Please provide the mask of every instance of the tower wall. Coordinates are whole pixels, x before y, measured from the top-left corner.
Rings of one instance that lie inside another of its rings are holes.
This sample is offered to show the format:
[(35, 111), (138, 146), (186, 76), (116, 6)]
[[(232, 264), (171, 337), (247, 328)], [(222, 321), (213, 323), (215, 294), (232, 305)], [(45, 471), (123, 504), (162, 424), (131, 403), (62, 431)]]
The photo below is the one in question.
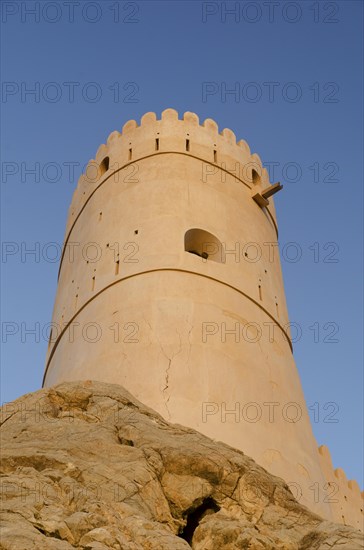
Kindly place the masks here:
[(311, 487), (313, 483), (326, 484), (293, 356), (280, 262), (277, 250), (277, 227), (273, 200), (266, 201), (262, 194), (270, 185), (268, 175), (257, 155), (252, 155), (245, 141), (236, 142), (233, 132), (226, 129), (219, 133), (216, 123), (208, 118), (201, 126), (196, 115), (187, 112), (181, 121), (174, 110), (166, 109), (158, 121), (154, 113), (145, 114), (139, 126), (133, 120), (125, 124), (122, 133), (113, 132), (80, 179), (71, 204), (67, 225), (44, 382), (46, 386), (69, 380), (92, 379), (122, 384), (140, 400), (158, 411), (168, 420), (192, 427), (214, 438), (241, 449), (273, 473), (292, 483), (293, 492), (302, 491), (301, 502), (327, 517), (332, 518), (331, 505), (322, 499), (315, 503)]

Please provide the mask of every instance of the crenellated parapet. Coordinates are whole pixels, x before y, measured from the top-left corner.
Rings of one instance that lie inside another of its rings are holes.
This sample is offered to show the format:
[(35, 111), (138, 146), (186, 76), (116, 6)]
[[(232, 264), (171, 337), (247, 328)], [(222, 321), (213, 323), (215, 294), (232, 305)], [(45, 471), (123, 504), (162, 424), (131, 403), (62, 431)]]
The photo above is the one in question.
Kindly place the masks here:
[(257, 153), (251, 153), (249, 146), (245, 140), (237, 141), (234, 132), (227, 128), (220, 131), (216, 122), (208, 117), (201, 125), (197, 114), (186, 111), (181, 119), (175, 109), (167, 109), (162, 112), (160, 120), (154, 112), (149, 112), (142, 116), (139, 124), (134, 120), (127, 121), (120, 132), (114, 131), (110, 134), (105, 144), (100, 145), (94, 158), (89, 161), (84, 174), (80, 177), (72, 201), (66, 235), (81, 210), (97, 188), (116, 173), (123, 171), (132, 174), (132, 166), (154, 155), (173, 153), (194, 157), (201, 162), (201, 178), (207, 179), (219, 170), (233, 176), (237, 183), (246, 186), (259, 205), (267, 207), (275, 223), (275, 215), (274, 206), (264, 194), (270, 195), (278, 189), (273, 189), (270, 185), (268, 172), (262, 165), (262, 161)]
[(354, 480), (348, 480), (346, 475), (343, 469), (339, 468), (334, 469), (330, 452), (327, 446), (323, 445), (318, 448), (321, 467), (327, 482), (327, 487), (325, 487), (326, 499), (331, 507), (334, 521), (354, 526), (362, 531), (364, 527), (364, 517), (363, 513), (364, 497), (364, 492), (361, 492), (358, 483)]

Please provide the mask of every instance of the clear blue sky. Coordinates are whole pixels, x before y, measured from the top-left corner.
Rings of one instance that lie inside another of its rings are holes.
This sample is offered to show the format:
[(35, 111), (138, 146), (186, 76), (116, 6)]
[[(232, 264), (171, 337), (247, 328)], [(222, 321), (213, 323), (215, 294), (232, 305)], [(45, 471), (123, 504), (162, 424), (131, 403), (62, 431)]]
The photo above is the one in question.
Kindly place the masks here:
[[(330, 447), (335, 467), (343, 467), (348, 476), (362, 482), (362, 289), (363, 137), (361, 96), (363, 91), (362, 27), (363, 5), (361, 1), (329, 2), (279, 2), (274, 8), (263, 2), (226, 2), (226, 8), (239, 7), (239, 13), (224, 14), (224, 3), (191, 1), (86, 2), (80, 1), (71, 8), (63, 2), (2, 2), (2, 109), (3, 113), (2, 152), (2, 239), (20, 250), (2, 260), (2, 318), (6, 328), (19, 329), (15, 335), (3, 335), (2, 356), (2, 403), (40, 388), (47, 343), (41, 334), (38, 342), (24, 330), (39, 323), (40, 331), (50, 321), (56, 288), (58, 262), (45, 261), (43, 253), (53, 253), (46, 243), (62, 243), (68, 207), (83, 165), (91, 158), (110, 132), (150, 110), (159, 113), (167, 107), (196, 112), (202, 120), (209, 116), (247, 141), (266, 163), (277, 162), (274, 180), (281, 180), (286, 186), (276, 197), (280, 234), (279, 240), (286, 257), (282, 262), (290, 319), (302, 326), (302, 338), (293, 347), (317, 441)], [(285, 245), (290, 242), (298, 243), (303, 256), (296, 262), (289, 261), (295, 251)], [(39, 247), (41, 258), (21, 255), (21, 249)], [(74, 182), (70, 182), (68, 163), (76, 162)], [(40, 5), (37, 19), (28, 11)], [(214, 93), (202, 95), (207, 82)], [(238, 95), (223, 93), (234, 88)], [(39, 176), (26, 171), (35, 167)], [(37, 95), (25, 93), (34, 88)]]

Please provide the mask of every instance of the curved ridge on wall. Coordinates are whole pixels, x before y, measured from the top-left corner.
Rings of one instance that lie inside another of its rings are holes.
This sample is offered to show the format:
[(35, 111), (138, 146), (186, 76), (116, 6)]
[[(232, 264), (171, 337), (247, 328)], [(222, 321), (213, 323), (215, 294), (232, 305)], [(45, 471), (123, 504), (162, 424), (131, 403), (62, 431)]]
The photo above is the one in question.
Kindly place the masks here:
[(142, 276), (147, 274), (170, 271), (171, 272), (178, 272), (182, 274), (187, 274), (205, 278), (224, 286), (238, 293), (257, 306), (279, 329), (282, 332), (291, 352), (293, 353), (293, 347), (291, 338), (285, 327), (260, 303), (249, 295), (225, 281), (215, 278), (210, 275), (203, 274), (196, 271), (191, 271), (187, 269), (162, 267), (157, 269), (151, 269), (131, 274), (126, 276), (120, 277), (103, 287), (95, 294), (88, 299), (76, 310), (72, 316), (64, 326), (53, 344), (47, 359), (45, 370), (43, 376), (42, 387), (44, 384), (52, 359), (61, 340), (71, 324), (86, 307), (93, 301), (99, 298), (103, 293), (116, 285), (133, 278)]

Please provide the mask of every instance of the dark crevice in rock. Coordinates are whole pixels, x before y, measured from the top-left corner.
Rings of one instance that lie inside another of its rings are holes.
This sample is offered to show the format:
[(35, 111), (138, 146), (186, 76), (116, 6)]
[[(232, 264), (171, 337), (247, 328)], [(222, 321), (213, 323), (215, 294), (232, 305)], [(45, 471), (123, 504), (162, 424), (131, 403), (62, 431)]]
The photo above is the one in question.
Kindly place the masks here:
[(178, 536), (183, 539), (190, 544), (192, 543), (193, 535), (201, 520), (201, 519), (207, 515), (218, 512), (221, 509), (211, 497), (207, 497), (197, 508), (191, 509), (186, 511), (185, 515), (187, 519), (187, 522), (183, 530)]
[(132, 440), (124, 438), (119, 436), (119, 442), (120, 444), (134, 447), (134, 442)]
[(45, 529), (38, 525), (33, 525), (36, 530), (47, 537), (56, 539), (61, 540), (63, 540), (61, 536), (58, 533), (54, 532), (49, 532)]
[(46, 530), (38, 526), (35, 526), (34, 524), (34, 528), (38, 530), (41, 533), (47, 536), (47, 534)]

